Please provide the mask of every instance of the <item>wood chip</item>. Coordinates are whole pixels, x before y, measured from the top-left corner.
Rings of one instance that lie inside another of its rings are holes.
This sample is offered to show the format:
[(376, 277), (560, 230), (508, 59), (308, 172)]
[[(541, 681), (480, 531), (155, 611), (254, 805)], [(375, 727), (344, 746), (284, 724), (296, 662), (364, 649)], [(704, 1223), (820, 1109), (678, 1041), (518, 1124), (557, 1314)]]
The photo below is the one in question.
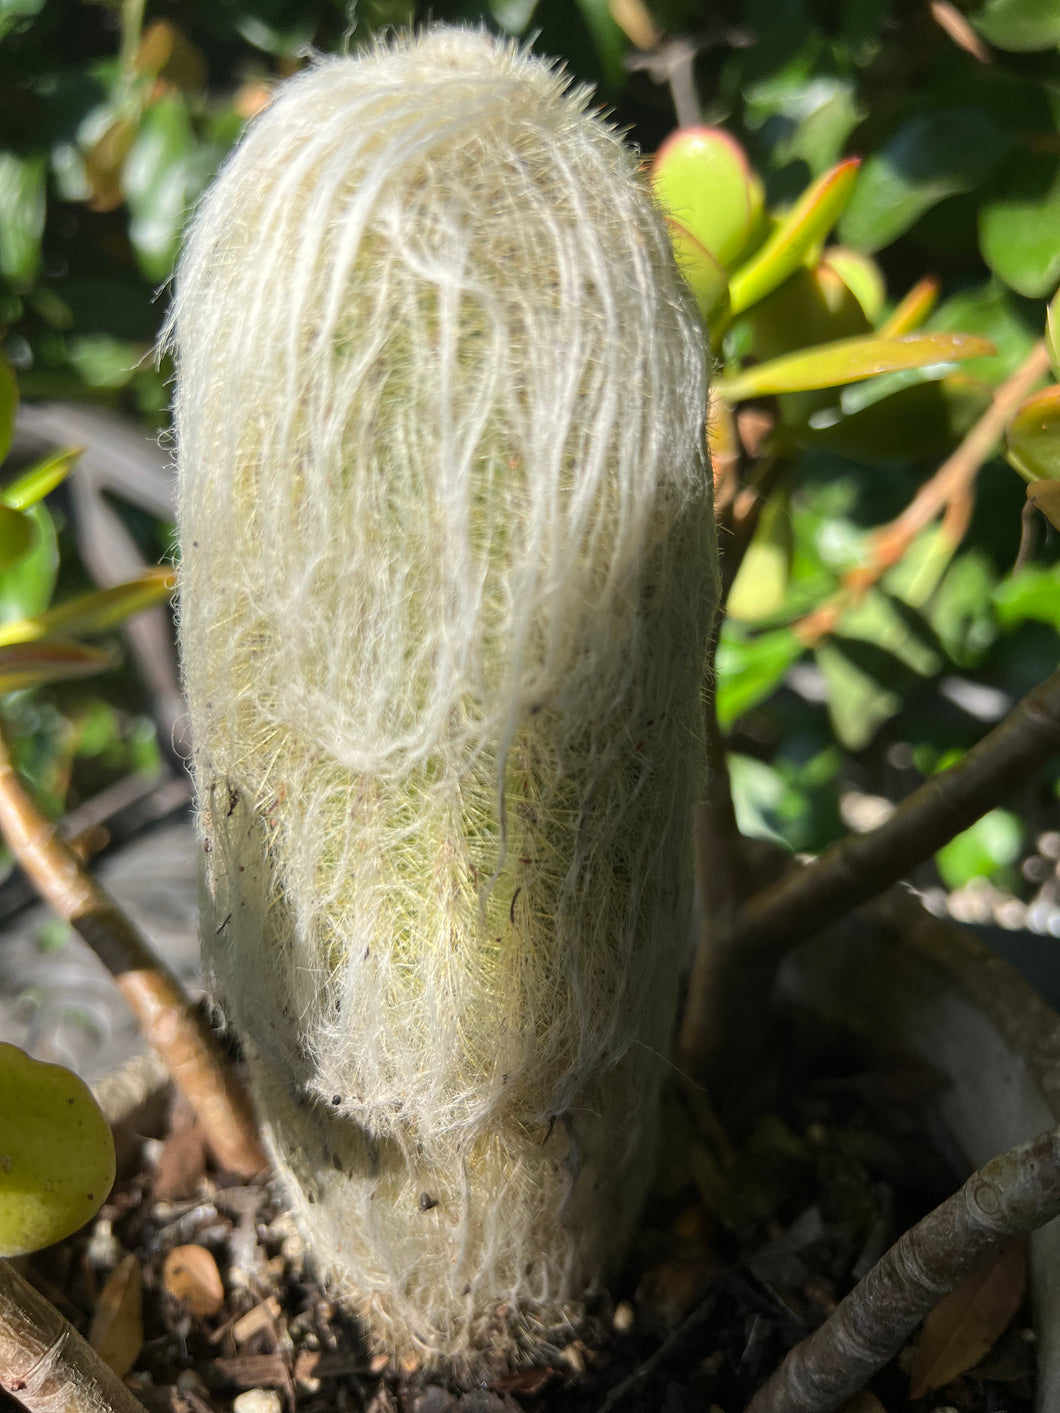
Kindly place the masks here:
[(176, 1247), (167, 1254), (163, 1266), (163, 1282), (168, 1293), (181, 1303), (194, 1317), (207, 1318), (219, 1312), (224, 1304), (224, 1287), (215, 1259), (205, 1247), (191, 1244)]
[(246, 1343), (262, 1330), (272, 1329), (282, 1313), (280, 1304), (275, 1296), (269, 1296), (266, 1300), (256, 1306), (231, 1325), (231, 1334), (238, 1344)]
[(139, 1259), (130, 1253), (121, 1260), (104, 1285), (89, 1329), (89, 1343), (119, 1378), (123, 1378), (133, 1368), (143, 1343), (142, 1296), (142, 1273)]
[(1025, 1294), (1027, 1282), (1027, 1243), (1022, 1239), (1009, 1245), (992, 1264), (973, 1272), (942, 1300), (925, 1320), (920, 1341), (910, 1372), (910, 1398), (915, 1400), (941, 1387), (979, 1363), (989, 1351), (1016, 1314)]

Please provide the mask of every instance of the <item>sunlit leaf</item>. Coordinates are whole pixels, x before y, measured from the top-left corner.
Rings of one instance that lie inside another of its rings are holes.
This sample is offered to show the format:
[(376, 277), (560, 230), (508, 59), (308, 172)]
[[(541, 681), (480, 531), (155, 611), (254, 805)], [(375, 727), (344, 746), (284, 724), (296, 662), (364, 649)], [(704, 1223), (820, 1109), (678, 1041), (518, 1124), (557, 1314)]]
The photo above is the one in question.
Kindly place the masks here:
[(1060, 290), (1058, 290), (1049, 304), (1046, 316), (1045, 339), (1053, 375), (1060, 380)]
[[(1060, 564), (1045, 568), (1030, 566), (996, 586), (993, 599), (999, 621), (1007, 629), (1029, 620), (1050, 625), (1060, 632)], [(1055, 491), (1056, 483), (1048, 482), (1041, 485)], [(1028, 499), (1033, 494), (1035, 486), (1028, 488)], [(1057, 517), (1060, 521), (1060, 504), (1056, 508)]]
[(0, 626), (0, 645), (34, 641), (55, 636), (74, 637), (108, 631), (135, 614), (165, 601), (174, 589), (175, 577), (172, 571), (164, 568), (148, 569), (135, 580), (83, 595), (69, 603), (48, 610), (32, 618), (15, 621)]
[(916, 115), (900, 125), (883, 146), (867, 158), (841, 221), (841, 239), (865, 251), (883, 249), (911, 227), (923, 214), (949, 195), (976, 190), (997, 168), (1012, 147), (1012, 137), (982, 111), (971, 107), (934, 110)]
[(667, 223), (676, 263), (693, 294), (700, 312), (709, 327), (713, 317), (727, 302), (728, 276), (711, 254), (671, 218)]
[(971, 18), (986, 39), (999, 48), (1014, 51), (1030, 51), (1050, 48), (1060, 43), (1060, 9), (1053, 0), (988, 0)]
[(840, 386), (890, 372), (988, 355), (993, 347), (984, 340), (972, 336), (937, 334), (914, 334), (895, 339), (874, 337), (841, 340), (754, 366), (716, 382), (717, 393), (732, 402), (754, 397)]
[(777, 613), (784, 603), (791, 572), (793, 544), (789, 496), (774, 494), (765, 504), (753, 539), (746, 552), (728, 598), (727, 612), (734, 620), (759, 621)]
[(1010, 422), (1007, 431), (1007, 445), (1010, 456), (1023, 475), (1030, 481), (1060, 480), (1060, 385), (1052, 385), (1028, 397), (1017, 410)]
[(748, 309), (777, 287), (807, 260), (823, 242), (839, 218), (850, 196), (861, 160), (853, 158), (842, 162), (811, 185), (799, 199), (758, 253), (735, 273), (730, 282), (730, 301), (734, 315)]
[(925, 276), (914, 285), (880, 326), (878, 332), (883, 337), (897, 337), (914, 331), (920, 327), (930, 314), (936, 303), (940, 288), (940, 281), (935, 276)]
[(826, 250), (821, 262), (821, 268), (835, 272), (855, 297), (870, 324), (875, 324), (882, 311), (886, 292), (883, 275), (877, 263), (864, 252), (837, 246)]
[(44, 225), (46, 206), (45, 184), (47, 160), (44, 155), (23, 156), (10, 151), (0, 151), (0, 275), (18, 284), (28, 284), (36, 274), (40, 260), (40, 246)]
[(739, 144), (721, 129), (705, 127), (679, 129), (660, 147), (652, 165), (652, 183), (658, 201), (670, 218), (704, 248), (723, 269), (729, 269), (745, 250), (762, 216), (762, 188)]
[(745, 638), (728, 624), (723, 629), (718, 647), (717, 666), (716, 710), (722, 729), (726, 730), (742, 715), (770, 695), (780, 684), (791, 667), (803, 653), (803, 647), (790, 629), (786, 628)]
[(162, 280), (169, 274), (194, 191), (192, 171), (195, 160), (195, 141), (185, 98), (173, 92), (147, 108), (123, 168), (122, 179), (130, 214), (129, 234), (142, 269), (149, 279)]
[(83, 448), (71, 448), (48, 456), (37, 463), (0, 491), (0, 500), (5, 505), (20, 511), (28, 510), (42, 500), (68, 476), (82, 453)]
[(1034, 298), (1051, 294), (1060, 278), (1060, 162), (1054, 154), (1038, 152), (1020, 152), (1013, 160), (1003, 185), (982, 204), (979, 215), (979, 237), (982, 254), (988, 265), (1017, 293)]
[(13, 568), (26, 558), (37, 542), (37, 526), (28, 515), (0, 503), (0, 575)]
[(25, 643), (0, 648), (0, 694), (46, 685), (51, 682), (92, 675), (108, 670), (115, 664), (112, 653), (77, 643), (52, 642), (48, 643)]
[(935, 862), (943, 881), (950, 890), (962, 887), (975, 878), (990, 877), (999, 869), (1015, 863), (1019, 857), (1025, 830), (1018, 817), (1008, 810), (994, 809), (979, 819), (968, 829), (959, 834), (936, 854)]
[(28, 554), (18, 563), (0, 575), (0, 624), (11, 620), (33, 616), (47, 608), (53, 592), (58, 565), (58, 549), (54, 524), (46, 506), (37, 504), (24, 513), (36, 524), (36, 541)]

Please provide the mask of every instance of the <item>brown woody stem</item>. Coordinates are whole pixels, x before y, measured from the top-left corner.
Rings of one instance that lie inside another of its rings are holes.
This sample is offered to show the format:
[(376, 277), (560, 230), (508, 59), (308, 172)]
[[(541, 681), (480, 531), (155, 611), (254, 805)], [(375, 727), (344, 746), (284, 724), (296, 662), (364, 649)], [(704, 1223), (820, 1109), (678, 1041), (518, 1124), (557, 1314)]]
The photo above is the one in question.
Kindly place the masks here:
[(126, 915), (81, 864), (21, 784), (14, 767), (6, 739), (0, 729), (0, 830), (19, 864), (54, 911), (83, 937), (114, 977), (142, 1030), (198, 1116), (209, 1144), (221, 1168), (244, 1177), (253, 1176), (267, 1166), (249, 1099), (227, 1056), (181, 986)]
[(927, 781), (898, 807), (889, 820), (870, 833), (848, 836), (807, 867), (798, 869), (752, 898), (730, 929), (717, 929), (695, 960), (679, 1044), (684, 1065), (697, 1074), (709, 1069), (731, 1072), (745, 1062), (754, 1040), (752, 1018), (770, 992), (778, 963), (792, 947), (887, 889), (995, 805), (1015, 783), (1060, 750), (1060, 670), (1026, 696), (1006, 719), (948, 770)]
[(833, 1413), (901, 1348), (910, 1333), (935, 1304), (973, 1269), (991, 1259), (1010, 1238), (1032, 1232), (1060, 1214), (1060, 1129), (1054, 1129), (988, 1162), (953, 1195), (898, 1240), (813, 1335), (796, 1346), (747, 1406), (746, 1413)]
[(0, 1260), (0, 1387), (32, 1413), (145, 1413), (143, 1405), (65, 1318), (5, 1260)]

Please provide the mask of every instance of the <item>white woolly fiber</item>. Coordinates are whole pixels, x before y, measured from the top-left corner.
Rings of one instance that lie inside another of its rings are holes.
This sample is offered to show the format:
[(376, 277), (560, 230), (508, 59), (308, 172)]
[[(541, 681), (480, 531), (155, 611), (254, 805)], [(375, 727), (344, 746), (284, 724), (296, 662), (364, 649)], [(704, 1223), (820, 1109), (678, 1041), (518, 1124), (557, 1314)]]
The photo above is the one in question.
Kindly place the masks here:
[(470, 1369), (549, 1340), (620, 1253), (650, 1173), (653, 1120), (686, 943), (693, 805), (704, 772), (699, 703), (704, 652), (716, 597), (709, 482), (703, 449), (704, 345), (632, 153), (552, 67), (478, 33), (438, 29), (358, 57), (321, 61), (288, 83), (252, 127), (199, 210), (179, 271), (172, 333), (178, 360), (182, 636), (206, 863), (203, 942), (231, 1022), (247, 1046), (259, 1108), (308, 1242), (385, 1347)]

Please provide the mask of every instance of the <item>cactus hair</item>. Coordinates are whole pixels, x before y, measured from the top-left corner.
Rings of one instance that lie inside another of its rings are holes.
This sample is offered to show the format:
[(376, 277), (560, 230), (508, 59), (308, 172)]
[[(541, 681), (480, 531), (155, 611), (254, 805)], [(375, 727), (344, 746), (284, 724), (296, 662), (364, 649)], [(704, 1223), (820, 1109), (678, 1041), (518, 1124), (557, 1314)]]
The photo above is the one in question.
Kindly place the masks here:
[(309, 1248), (385, 1349), (469, 1371), (545, 1346), (620, 1257), (651, 1171), (654, 1118), (689, 931), (693, 808), (705, 771), (700, 692), (717, 594), (710, 480), (704, 445), (705, 342), (633, 152), (554, 66), (480, 32), (435, 28), (350, 58), (320, 59), (285, 84), (244, 136), (195, 216), (179, 267), (169, 335), (176, 355), (182, 649), (205, 860), (201, 935), (217, 993), (245, 1047), (265, 1131)]

